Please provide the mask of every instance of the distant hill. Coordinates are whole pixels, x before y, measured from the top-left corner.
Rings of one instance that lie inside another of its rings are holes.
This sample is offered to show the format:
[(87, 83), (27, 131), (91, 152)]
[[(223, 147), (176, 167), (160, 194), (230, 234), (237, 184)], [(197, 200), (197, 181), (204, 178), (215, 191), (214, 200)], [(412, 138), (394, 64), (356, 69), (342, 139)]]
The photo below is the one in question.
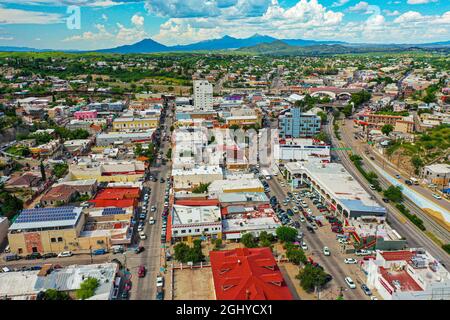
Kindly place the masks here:
[(129, 45), (125, 45), (113, 48), (108, 49), (96, 50), (96, 52), (107, 53), (119, 53), (123, 54), (138, 53), (150, 53), (163, 52), (168, 51), (168, 47), (155, 41), (151, 39), (145, 39), (134, 44)]
[[(411, 48), (429, 50), (435, 49), (441, 52), (447, 52), (450, 48), (450, 41), (437, 42), (422, 44), (382, 44), (350, 43), (339, 41), (330, 41), (299, 39), (277, 39), (273, 37), (265, 35), (256, 34), (247, 38), (235, 38), (227, 35), (221, 38), (202, 41), (186, 45), (166, 46), (150, 38), (142, 40), (133, 44), (120, 46), (106, 49), (81, 51), (71, 50), (58, 50), (71, 53), (80, 52), (118, 53), (122, 54), (139, 53), (178, 52), (206, 51), (225, 50), (234, 50), (264, 54), (323, 54), (365, 52), (376, 51), (374, 52), (403, 50)], [(0, 51), (9, 52), (51, 52), (57, 50), (47, 49), (39, 49), (24, 47), (16, 47), (0, 46)]]
[(421, 50), (435, 50), (441, 52), (449, 52), (450, 47), (437, 47), (430, 46), (429, 48), (425, 46), (420, 47), (416, 46), (387, 45), (359, 44), (355, 45), (331, 44), (324, 44), (305, 46), (296, 46), (287, 44), (285, 41), (278, 40), (271, 43), (259, 44), (254, 46), (244, 47), (237, 50), (238, 52), (242, 52), (258, 54), (279, 55), (320, 55), (343, 54), (359, 53), (380, 52), (394, 52), (408, 50), (414, 51)]

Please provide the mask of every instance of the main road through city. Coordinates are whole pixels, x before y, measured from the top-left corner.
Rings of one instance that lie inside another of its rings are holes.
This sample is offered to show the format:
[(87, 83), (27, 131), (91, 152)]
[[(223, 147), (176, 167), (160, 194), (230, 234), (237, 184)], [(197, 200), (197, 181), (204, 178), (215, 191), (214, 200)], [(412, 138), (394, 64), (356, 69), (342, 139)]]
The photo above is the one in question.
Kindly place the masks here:
[[(343, 165), (349, 172), (361, 185), (365, 190), (375, 198), (380, 205), (386, 207), (388, 210), (388, 223), (402, 236), (406, 238), (408, 246), (412, 248), (423, 248), (429, 251), (433, 256), (444, 264), (448, 268), (450, 265), (450, 258), (448, 254), (413, 224), (399, 213), (397, 209), (393, 207), (390, 203), (384, 203), (380, 194), (372, 190), (368, 187), (368, 183), (358, 170), (354, 166), (347, 152), (341, 148), (339, 142), (334, 135), (332, 128), (333, 117), (331, 117), (328, 124), (326, 127), (326, 132), (331, 137), (332, 145), (336, 148), (332, 151), (332, 155), (337, 155)], [(381, 186), (385, 188), (389, 185), (384, 179), (380, 179)], [(423, 218), (423, 211), (421, 214), (417, 212)], [(348, 138), (347, 136), (345, 142), (347, 142)]]

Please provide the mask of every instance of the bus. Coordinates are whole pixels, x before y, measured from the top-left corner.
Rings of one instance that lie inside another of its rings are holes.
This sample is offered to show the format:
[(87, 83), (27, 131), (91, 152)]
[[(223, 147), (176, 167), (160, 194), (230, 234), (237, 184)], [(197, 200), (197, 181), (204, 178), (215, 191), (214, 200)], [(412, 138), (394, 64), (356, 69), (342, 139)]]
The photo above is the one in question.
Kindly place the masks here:
[(410, 181), (415, 185), (419, 185), (419, 180), (413, 177), (410, 177)]

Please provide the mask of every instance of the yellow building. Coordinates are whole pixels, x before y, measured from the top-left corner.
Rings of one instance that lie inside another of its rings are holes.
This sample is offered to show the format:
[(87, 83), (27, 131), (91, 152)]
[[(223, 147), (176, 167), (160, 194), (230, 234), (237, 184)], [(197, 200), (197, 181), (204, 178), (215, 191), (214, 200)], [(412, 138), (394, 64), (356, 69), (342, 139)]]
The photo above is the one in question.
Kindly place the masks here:
[[(8, 239), (11, 252), (23, 256), (33, 253), (58, 253), (64, 251), (68, 251), (88, 253), (92, 250), (103, 249), (109, 250), (113, 244), (126, 244), (130, 243), (129, 228), (129, 224), (132, 214), (132, 209), (127, 210), (124, 214), (106, 216), (101, 214), (96, 219), (82, 212), (82, 208), (72, 207), (58, 207), (56, 208), (49, 208), (29, 209), (23, 210), (14, 223), (10, 226), (8, 234)], [(123, 223), (123, 228), (118, 228), (119, 223)], [(107, 229), (109, 223), (112, 227)], [(96, 211), (102, 212), (103, 208)]]
[(159, 118), (145, 118), (125, 117), (121, 117), (123, 118), (118, 118), (113, 121), (113, 131), (124, 131), (128, 130), (133, 131), (138, 131), (146, 129), (155, 128), (159, 126)]
[(84, 216), (81, 208), (67, 207), (60, 207), (56, 208), (49, 208), (29, 209), (23, 210), (19, 216), (9, 228), (8, 239), (11, 252), (20, 255), (26, 255), (36, 252), (43, 253), (67, 251), (74, 251), (79, 249), (78, 238), (84, 224)]

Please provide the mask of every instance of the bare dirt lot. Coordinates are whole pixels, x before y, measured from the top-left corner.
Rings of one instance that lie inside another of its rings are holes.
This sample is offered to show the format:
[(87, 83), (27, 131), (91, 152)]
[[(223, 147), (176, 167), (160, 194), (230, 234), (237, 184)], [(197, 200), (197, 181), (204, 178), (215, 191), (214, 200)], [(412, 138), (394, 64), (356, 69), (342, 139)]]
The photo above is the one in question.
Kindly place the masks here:
[(211, 267), (206, 267), (201, 269), (184, 269), (182, 270), (178, 269), (174, 270), (174, 300), (215, 300), (213, 279)]

